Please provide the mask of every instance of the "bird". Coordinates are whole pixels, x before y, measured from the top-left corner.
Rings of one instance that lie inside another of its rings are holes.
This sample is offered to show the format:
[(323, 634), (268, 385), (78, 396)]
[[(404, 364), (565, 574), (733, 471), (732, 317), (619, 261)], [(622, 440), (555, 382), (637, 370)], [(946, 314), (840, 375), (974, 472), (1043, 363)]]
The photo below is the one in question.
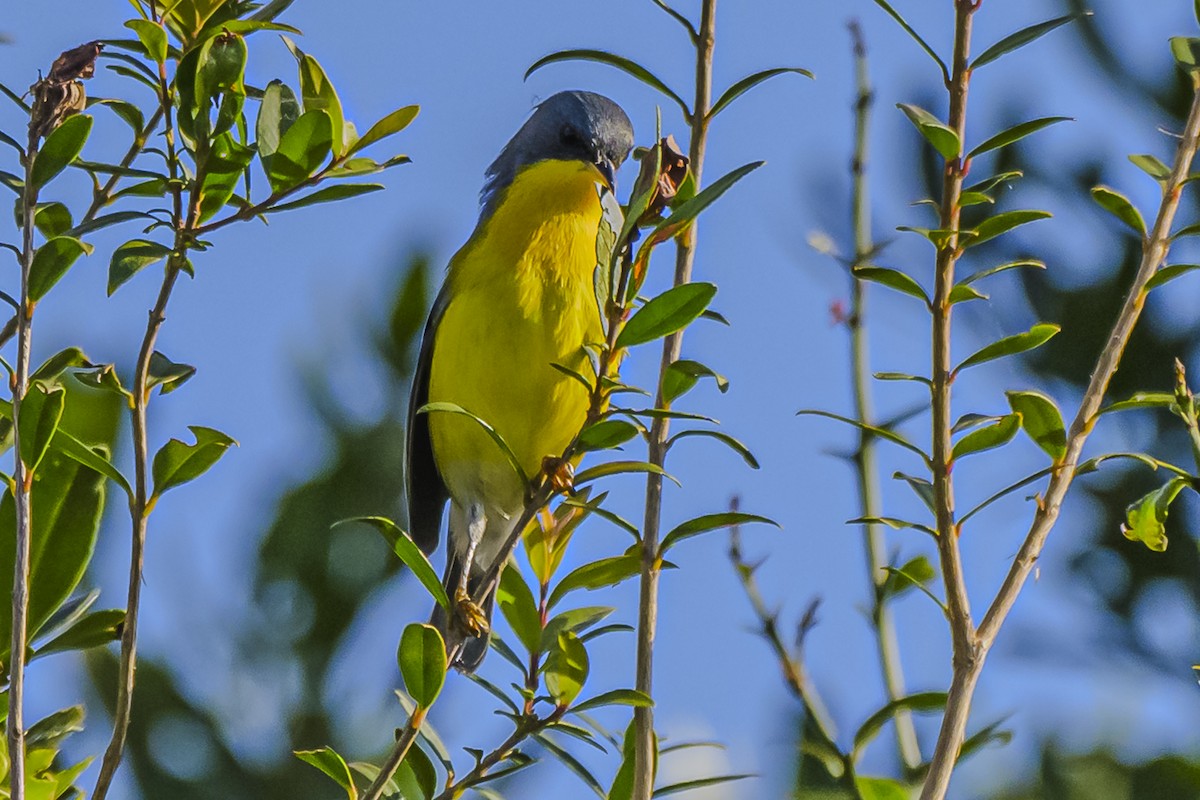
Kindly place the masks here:
[(471, 602), (521, 516), (528, 491), (503, 451), (475, 419), (456, 413), (418, 413), (427, 403), (453, 403), (492, 426), (512, 452), (527, 477), (542, 473), (544, 458), (560, 456), (586, 421), (589, 399), (587, 388), (554, 365), (585, 373), (591, 368), (585, 345), (604, 341), (596, 295), (597, 238), (602, 222), (619, 232), (623, 218), (615, 196), (615, 173), (633, 149), (634, 133), (630, 118), (616, 102), (600, 94), (576, 90), (556, 93), (541, 102), (486, 170), (478, 221), (471, 236), (452, 258), (425, 327), (408, 409), (406, 476), (410, 536), (427, 554), (437, 547), (446, 503), (450, 504), (443, 583), (452, 602), (449, 613), (436, 606), (430, 623), (441, 631), (449, 653), (464, 644), (453, 666), (466, 673), (475, 672), (488, 650), (495, 589), (477, 604)]

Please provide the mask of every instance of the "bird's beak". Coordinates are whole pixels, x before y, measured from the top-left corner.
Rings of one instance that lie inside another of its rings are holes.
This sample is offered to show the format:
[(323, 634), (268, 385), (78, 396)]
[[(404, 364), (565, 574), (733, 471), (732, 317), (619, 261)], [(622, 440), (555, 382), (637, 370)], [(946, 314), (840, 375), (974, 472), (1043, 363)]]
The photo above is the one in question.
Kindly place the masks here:
[(595, 163), (596, 168), (604, 178), (609, 189), (615, 192), (615, 166), (609, 159), (599, 154)]

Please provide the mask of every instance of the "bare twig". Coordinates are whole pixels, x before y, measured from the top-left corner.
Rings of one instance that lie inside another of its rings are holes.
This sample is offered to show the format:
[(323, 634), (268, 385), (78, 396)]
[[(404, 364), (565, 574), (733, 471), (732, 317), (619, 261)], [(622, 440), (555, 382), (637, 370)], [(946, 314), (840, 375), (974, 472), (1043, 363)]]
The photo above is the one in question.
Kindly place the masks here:
[[(647, 474), (644, 524), (642, 534), (642, 563), (637, 634), (636, 689), (652, 697), (653, 673), (653, 652), (657, 620), (658, 585), (661, 566), (659, 543), (663, 481), (661, 473)], [(695, 92), (690, 121), (689, 161), (696, 188), (700, 187), (706, 148), (712, 88), (712, 60), (715, 41), (716, 0), (703, 0), (698, 36), (694, 38), (696, 50)], [(653, 791), (654, 765), (657, 761), (652, 707), (634, 708), (635, 744), (635, 764), (632, 800), (650, 800)], [(690, 282), (693, 268), (697, 228), (694, 222), (676, 241), (675, 287)], [(663, 395), (663, 378), (668, 367), (680, 357), (683, 333), (679, 331), (665, 338), (661, 358), (655, 407), (668, 409), (670, 402)], [(669, 431), (669, 418), (662, 416), (653, 419), (648, 445), (648, 462), (661, 468), (665, 461)]]
[[(867, 171), (870, 114), (873, 98), (868, 69), (866, 44), (857, 20), (849, 24), (853, 41), (856, 69), (857, 95), (855, 105), (855, 144), (851, 167), (853, 179), (852, 218), (854, 237), (853, 267), (867, 264), (874, 247), (871, 234), (869, 190)], [(897, 636), (891, 612), (881, 591), (888, 577), (884, 568), (888, 565), (884, 533), (879, 523), (864, 523), (863, 537), (872, 602), (871, 617), (888, 701), (894, 701), (907, 695)], [(853, 276), (848, 323), (851, 341), (852, 381), (856, 419), (867, 425), (874, 425), (870, 385), (869, 340), (866, 317), (867, 301), (866, 282)], [(881, 516), (879, 476), (876, 459), (875, 437), (860, 428), (859, 445), (854, 459), (859, 492), (861, 517), (873, 519)], [(894, 717), (899, 757), (906, 769), (914, 769), (921, 764), (921, 753), (910, 711), (902, 708)]]

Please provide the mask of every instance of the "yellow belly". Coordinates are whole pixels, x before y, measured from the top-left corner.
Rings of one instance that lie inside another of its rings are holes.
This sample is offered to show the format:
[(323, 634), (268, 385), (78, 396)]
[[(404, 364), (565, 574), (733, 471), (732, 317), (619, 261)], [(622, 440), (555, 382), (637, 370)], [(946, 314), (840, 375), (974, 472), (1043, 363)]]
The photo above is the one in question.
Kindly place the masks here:
[[(589, 375), (583, 344), (602, 340), (602, 332), (593, 289), (597, 230), (602, 211), (597, 188), (599, 172), (580, 161), (544, 161), (523, 169), (496, 205), (496, 210), (451, 262), (447, 279), (451, 284), (451, 299), (437, 328), (431, 366), (429, 400), (454, 402), (491, 424), (514, 452), (527, 476), (538, 474), (544, 456), (560, 454), (578, 431), (587, 413), (588, 396), (582, 385), (550, 366), (557, 362)], [(501, 450), (474, 421), (458, 415), (434, 413), (430, 420), (433, 453), (453, 500), (461, 507), (475, 502), (507, 512), (520, 508), (524, 489)]]

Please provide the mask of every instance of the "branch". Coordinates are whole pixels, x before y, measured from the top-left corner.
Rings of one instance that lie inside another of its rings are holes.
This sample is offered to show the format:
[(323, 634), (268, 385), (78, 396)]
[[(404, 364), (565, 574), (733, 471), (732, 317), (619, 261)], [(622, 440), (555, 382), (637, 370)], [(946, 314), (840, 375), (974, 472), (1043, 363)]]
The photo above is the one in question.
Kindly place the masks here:
[[(855, 144), (851, 167), (853, 181), (852, 222), (854, 233), (854, 257), (852, 268), (868, 263), (874, 248), (871, 235), (869, 188), (866, 168), (869, 149), (869, 124), (873, 93), (869, 77), (866, 44), (857, 20), (849, 24), (853, 41), (857, 83), (857, 96), (855, 104)], [(881, 590), (888, 577), (884, 569), (888, 564), (883, 528), (879, 523), (865, 523), (863, 539), (872, 602), (871, 617), (888, 701), (895, 701), (907, 695), (894, 622)], [(866, 282), (852, 275), (852, 290), (848, 321), (851, 343), (851, 379), (857, 420), (866, 425), (875, 425), (870, 387), (869, 339), (866, 322)], [(875, 437), (860, 428), (859, 444), (854, 461), (860, 499), (860, 518), (882, 517)], [(907, 770), (915, 769), (923, 761), (910, 711), (902, 709), (894, 716), (899, 758)]]

